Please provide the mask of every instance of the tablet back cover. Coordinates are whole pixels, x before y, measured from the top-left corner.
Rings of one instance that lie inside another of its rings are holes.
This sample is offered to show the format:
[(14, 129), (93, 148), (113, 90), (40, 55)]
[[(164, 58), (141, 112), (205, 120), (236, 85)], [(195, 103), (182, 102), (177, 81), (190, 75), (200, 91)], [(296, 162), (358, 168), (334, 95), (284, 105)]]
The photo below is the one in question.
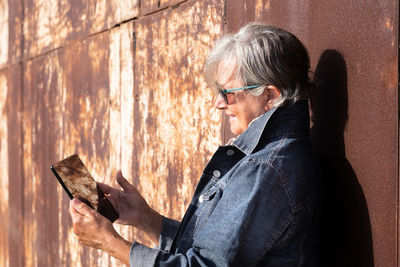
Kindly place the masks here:
[(99, 198), (99, 194), (96, 182), (82, 162), (77, 154), (74, 154), (56, 163), (52, 166), (59, 181), (62, 182), (64, 189), (67, 189), (67, 192), (71, 198), (71, 194), (75, 198), (87, 200), (85, 202), (90, 205), (93, 209), (97, 210)]

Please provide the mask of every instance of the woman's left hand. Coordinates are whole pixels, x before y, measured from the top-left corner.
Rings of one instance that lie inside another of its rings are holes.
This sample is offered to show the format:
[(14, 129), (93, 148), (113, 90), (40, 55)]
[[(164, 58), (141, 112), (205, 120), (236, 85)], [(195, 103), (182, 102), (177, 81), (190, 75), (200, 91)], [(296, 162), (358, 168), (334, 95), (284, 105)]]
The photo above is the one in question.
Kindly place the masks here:
[(120, 236), (115, 230), (111, 222), (96, 211), (78, 199), (74, 198), (70, 203), (69, 212), (72, 218), (73, 226), (73, 231), (77, 236), (79, 241), (85, 245), (102, 250), (119, 259), (124, 263), (129, 264), (129, 251), (131, 244)]
[(105, 244), (110, 235), (111, 237), (115, 231), (115, 230), (110, 222), (96, 211), (78, 199), (74, 198), (70, 203), (70, 214), (72, 218), (73, 226), (73, 231), (77, 236), (79, 241), (85, 245), (99, 249), (105, 250)]

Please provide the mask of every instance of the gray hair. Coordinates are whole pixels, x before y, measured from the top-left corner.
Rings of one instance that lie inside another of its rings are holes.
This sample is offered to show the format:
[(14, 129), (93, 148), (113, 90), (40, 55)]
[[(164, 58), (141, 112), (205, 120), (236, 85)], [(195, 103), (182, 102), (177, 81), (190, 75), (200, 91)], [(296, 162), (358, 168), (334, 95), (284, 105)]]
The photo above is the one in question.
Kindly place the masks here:
[(237, 64), (236, 78), (243, 82), (243, 86), (258, 84), (264, 85), (248, 91), (252, 94), (257, 96), (263, 93), (264, 89), (269, 85), (273, 85), (277, 87), (281, 93), (281, 97), (274, 105), (279, 106), (287, 102), (293, 103), (300, 100), (309, 98), (314, 87), (308, 75), (310, 70), (310, 65), (308, 53), (306, 49), (296, 36), (280, 28), (259, 23), (250, 23), (243, 27), (235, 34), (226, 35), (217, 41), (213, 49), (209, 55), (205, 67), (205, 73), (207, 81), (210, 85), (214, 86), (216, 79), (219, 63), (226, 65)]

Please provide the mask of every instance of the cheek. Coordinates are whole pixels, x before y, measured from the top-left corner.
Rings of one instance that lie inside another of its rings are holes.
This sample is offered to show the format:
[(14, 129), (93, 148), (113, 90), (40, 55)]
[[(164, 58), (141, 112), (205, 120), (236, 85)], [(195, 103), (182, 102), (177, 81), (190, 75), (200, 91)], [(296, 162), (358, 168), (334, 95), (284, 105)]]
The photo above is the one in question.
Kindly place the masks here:
[(254, 108), (255, 109), (248, 107), (249, 108), (244, 111), (244, 110), (240, 113), (239, 120), (241, 127), (243, 127), (246, 129), (252, 120), (258, 117), (264, 113), (265, 112), (264, 109)]
[(249, 120), (249, 114), (241, 110), (236, 112), (235, 117), (231, 117), (230, 121), (232, 128), (232, 133), (234, 129), (236, 132), (233, 133), (238, 134), (239, 134), (243, 132), (247, 128), (250, 121)]

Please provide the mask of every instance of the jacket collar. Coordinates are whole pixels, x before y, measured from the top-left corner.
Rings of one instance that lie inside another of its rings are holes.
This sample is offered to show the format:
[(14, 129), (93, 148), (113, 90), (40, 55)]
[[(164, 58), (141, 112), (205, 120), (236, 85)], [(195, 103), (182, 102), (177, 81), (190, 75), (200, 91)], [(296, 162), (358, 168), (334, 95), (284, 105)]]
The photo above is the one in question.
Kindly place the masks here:
[(246, 130), (233, 141), (232, 145), (236, 147), (245, 154), (248, 155), (252, 154), (255, 149), (260, 142), (264, 132), (268, 131), (267, 136), (295, 134), (309, 135), (309, 117), (307, 101), (300, 101), (293, 104), (287, 104), (283, 106), (274, 108), (265, 113), (253, 121)]

